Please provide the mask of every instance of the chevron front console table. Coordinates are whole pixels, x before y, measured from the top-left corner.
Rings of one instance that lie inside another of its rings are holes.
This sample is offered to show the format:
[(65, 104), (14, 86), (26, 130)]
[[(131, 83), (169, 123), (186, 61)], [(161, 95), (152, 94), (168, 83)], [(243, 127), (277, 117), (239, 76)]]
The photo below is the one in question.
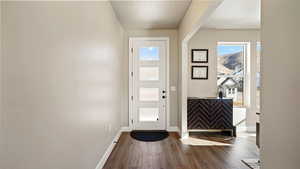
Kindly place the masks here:
[(233, 124), (233, 100), (231, 99), (208, 98), (197, 98), (191, 97), (189, 98), (188, 99), (188, 130), (191, 131), (230, 131), (232, 136), (236, 135), (235, 127)]

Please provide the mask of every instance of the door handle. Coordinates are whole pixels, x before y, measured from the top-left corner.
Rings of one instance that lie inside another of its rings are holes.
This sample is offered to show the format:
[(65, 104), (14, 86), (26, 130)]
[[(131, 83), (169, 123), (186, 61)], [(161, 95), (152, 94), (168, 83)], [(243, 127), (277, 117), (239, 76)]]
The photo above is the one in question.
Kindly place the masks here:
[(165, 93), (166, 95), (166, 91), (164, 90), (162, 90), (163, 96), (162, 94), (162, 99), (165, 99), (166, 98)]

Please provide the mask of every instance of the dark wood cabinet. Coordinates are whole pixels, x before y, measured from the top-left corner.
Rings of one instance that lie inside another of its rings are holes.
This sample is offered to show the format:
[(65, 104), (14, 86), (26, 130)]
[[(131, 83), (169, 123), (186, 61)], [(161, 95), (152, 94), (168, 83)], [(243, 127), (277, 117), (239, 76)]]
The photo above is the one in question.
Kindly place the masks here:
[(188, 98), (188, 129), (191, 130), (212, 130), (210, 129), (219, 130), (231, 130), (234, 134), (235, 132), (235, 128), (233, 125), (233, 100), (231, 99), (206, 98)]

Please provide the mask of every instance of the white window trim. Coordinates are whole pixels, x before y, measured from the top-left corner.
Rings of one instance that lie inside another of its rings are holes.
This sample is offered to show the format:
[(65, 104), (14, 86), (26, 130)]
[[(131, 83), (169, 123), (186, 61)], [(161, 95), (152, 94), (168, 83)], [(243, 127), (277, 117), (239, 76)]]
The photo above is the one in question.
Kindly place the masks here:
[[(246, 47), (246, 50), (244, 50), (245, 54), (244, 55), (244, 81), (243, 102), (243, 106), (234, 106), (234, 108), (245, 108), (250, 107), (251, 91), (251, 73), (250, 69), (251, 57), (251, 43), (248, 41), (236, 42), (224, 41), (221, 41), (217, 42), (217, 47), (220, 45), (229, 45), (227, 46), (236, 45), (242, 45)], [(218, 52), (217, 55), (218, 57)]]

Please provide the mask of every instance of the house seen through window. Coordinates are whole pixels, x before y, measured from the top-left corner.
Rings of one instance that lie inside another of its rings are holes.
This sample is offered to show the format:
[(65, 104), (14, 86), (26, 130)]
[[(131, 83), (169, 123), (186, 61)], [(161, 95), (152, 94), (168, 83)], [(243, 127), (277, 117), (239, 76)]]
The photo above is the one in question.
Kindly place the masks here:
[(235, 107), (240, 107), (244, 106), (244, 91), (245, 69), (245, 62), (247, 45), (242, 43), (218, 43), (217, 49), (218, 53), (217, 74), (217, 79), (218, 91), (222, 91), (225, 98), (233, 98), (233, 103)]

